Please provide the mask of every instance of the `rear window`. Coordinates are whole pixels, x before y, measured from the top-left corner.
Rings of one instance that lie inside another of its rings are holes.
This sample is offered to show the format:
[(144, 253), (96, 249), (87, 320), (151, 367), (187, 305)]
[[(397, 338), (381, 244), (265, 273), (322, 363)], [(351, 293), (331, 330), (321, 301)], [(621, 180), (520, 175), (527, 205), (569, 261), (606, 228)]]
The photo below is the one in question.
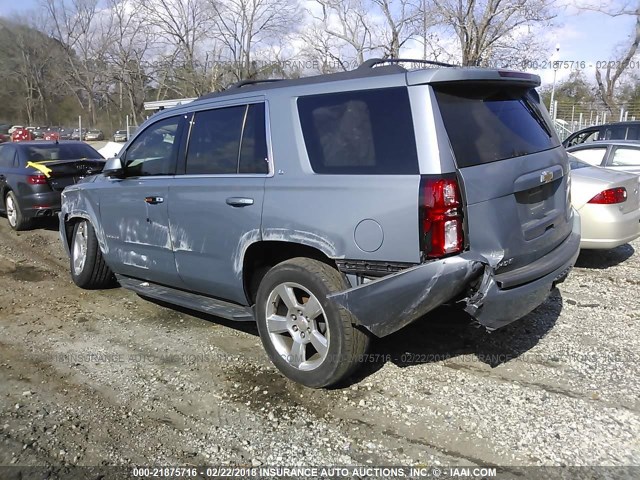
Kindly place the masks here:
[(546, 121), (540, 109), (536, 94), (526, 88), (485, 85), (467, 84), (462, 85), (439, 87), (436, 91), (436, 96), (448, 135), (459, 167), (467, 167), (530, 154), (550, 149), (559, 146), (558, 138), (552, 133), (552, 128)]
[(27, 161), (35, 162), (57, 160), (95, 159), (102, 159), (103, 157), (94, 149), (88, 145), (82, 144), (68, 144), (60, 143), (60, 144), (29, 146), (27, 148)]
[(346, 92), (300, 97), (297, 103), (305, 144), (313, 171), (322, 174), (415, 174), (419, 172), (413, 124), (407, 88), (389, 88), (385, 89)]
[(601, 148), (588, 148), (572, 151), (572, 155), (576, 157), (582, 161), (587, 163), (593, 166), (597, 166), (601, 165), (607, 150), (606, 146)]

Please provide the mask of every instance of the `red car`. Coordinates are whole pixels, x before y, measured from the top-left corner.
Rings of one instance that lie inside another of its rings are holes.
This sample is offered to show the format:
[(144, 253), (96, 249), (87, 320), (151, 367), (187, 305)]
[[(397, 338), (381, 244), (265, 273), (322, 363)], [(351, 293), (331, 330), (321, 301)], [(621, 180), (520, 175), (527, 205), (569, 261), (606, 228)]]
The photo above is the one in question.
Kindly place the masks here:
[(60, 139), (60, 135), (58, 131), (48, 131), (44, 134), (43, 138), (44, 140), (53, 141), (59, 141)]
[(33, 140), (32, 132), (25, 128), (19, 128), (21, 129), (14, 130), (14, 131), (11, 135), (11, 141), (16, 142)]

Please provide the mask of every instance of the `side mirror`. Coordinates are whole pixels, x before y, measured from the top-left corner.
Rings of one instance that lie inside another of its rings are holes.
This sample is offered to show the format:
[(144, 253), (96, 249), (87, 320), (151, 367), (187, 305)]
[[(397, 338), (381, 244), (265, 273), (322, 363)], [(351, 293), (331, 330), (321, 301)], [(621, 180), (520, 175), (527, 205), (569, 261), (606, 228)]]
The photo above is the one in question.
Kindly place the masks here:
[(115, 157), (107, 160), (103, 169), (102, 172), (105, 176), (110, 177), (124, 177), (124, 169), (122, 161), (119, 157)]

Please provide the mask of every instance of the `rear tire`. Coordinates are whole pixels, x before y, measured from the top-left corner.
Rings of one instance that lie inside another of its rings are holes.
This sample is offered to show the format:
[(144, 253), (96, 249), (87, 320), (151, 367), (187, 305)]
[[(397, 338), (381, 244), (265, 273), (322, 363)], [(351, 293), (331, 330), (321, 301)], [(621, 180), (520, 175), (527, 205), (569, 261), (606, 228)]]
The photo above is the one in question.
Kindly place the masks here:
[(295, 258), (276, 265), (263, 278), (258, 289), (256, 301), (257, 325), (263, 345), (271, 361), (285, 376), (308, 387), (317, 388), (334, 385), (351, 375), (360, 364), (369, 346), (370, 335), (355, 326), (356, 320), (351, 313), (326, 298), (327, 294), (343, 290), (348, 287), (341, 274), (329, 265), (309, 258)]
[(22, 231), (31, 228), (33, 224), (33, 219), (24, 216), (17, 199), (13, 191), (9, 191), (5, 198), (5, 209), (8, 222), (11, 228), (16, 231)]
[(70, 266), (71, 276), (75, 284), (80, 287), (86, 289), (97, 289), (109, 287), (114, 283), (114, 275), (104, 260), (93, 228), (90, 222), (86, 220), (81, 220), (74, 225), (70, 249)]

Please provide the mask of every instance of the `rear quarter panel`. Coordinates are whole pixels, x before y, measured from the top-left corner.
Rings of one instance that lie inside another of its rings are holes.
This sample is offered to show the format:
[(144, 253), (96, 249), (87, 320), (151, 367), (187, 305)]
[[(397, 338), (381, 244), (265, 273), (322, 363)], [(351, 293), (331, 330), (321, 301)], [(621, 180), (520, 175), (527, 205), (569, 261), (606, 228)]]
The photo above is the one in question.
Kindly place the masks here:
[[(295, 89), (271, 90), (268, 95), (275, 175), (266, 181), (262, 228), (263, 240), (278, 240), (305, 244), (317, 248), (331, 258), (416, 263), (420, 262), (418, 222), (419, 175), (316, 175), (311, 168), (302, 133), (296, 103), (298, 96), (342, 90), (367, 88), (360, 82), (337, 82), (332, 85), (314, 85), (311, 90), (303, 87)], [(355, 238), (357, 226), (364, 220), (369, 229), (359, 230), (359, 240), (363, 235), (375, 245), (376, 241), (367, 236), (379, 237), (381, 245), (374, 250), (366, 244), (367, 252), (359, 247)], [(394, 76), (393, 84), (383, 85), (390, 79), (376, 79), (375, 87), (397, 86), (402, 77)]]

